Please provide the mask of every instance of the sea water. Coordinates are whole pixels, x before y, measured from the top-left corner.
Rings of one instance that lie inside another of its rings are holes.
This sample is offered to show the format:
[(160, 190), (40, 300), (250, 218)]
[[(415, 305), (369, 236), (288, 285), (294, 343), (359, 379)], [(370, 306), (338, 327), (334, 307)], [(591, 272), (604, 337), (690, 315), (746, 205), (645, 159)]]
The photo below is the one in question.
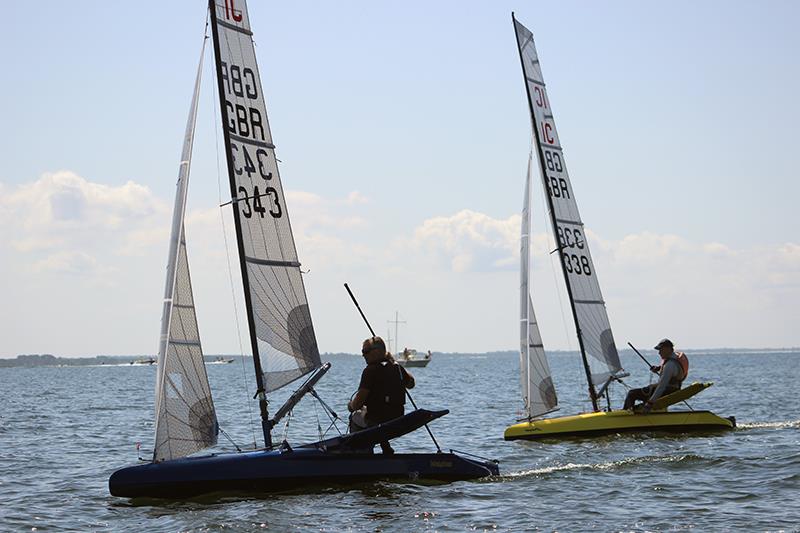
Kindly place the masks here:
[[(799, 531), (800, 525), (800, 410), (797, 399), (800, 353), (691, 353), (691, 381), (714, 381), (716, 385), (689, 400), (690, 406), (737, 418), (738, 428), (727, 433), (690, 435), (619, 435), (554, 442), (503, 441), (503, 430), (520, 416), (518, 359), (516, 355), (435, 355), (427, 368), (410, 369), (418, 383), (411, 392), (419, 407), (450, 410), (450, 414), (430, 425), (442, 448), (461, 450), (500, 461), (500, 477), (438, 485), (382, 482), (251, 497), (225, 497), (183, 502), (137, 502), (109, 496), (107, 481), (111, 472), (152, 454), (154, 366), (1, 368), (0, 377), (0, 531), (538, 531), (609, 531), (718, 530)], [(255, 388), (250, 359), (237, 358), (233, 364), (207, 365), (220, 425), (242, 449), (260, 440), (257, 406), (251, 400)], [(577, 354), (555, 353), (550, 358), (563, 416), (589, 409), (582, 365)], [(357, 385), (363, 362), (360, 356), (330, 356), (333, 367), (316, 388), (333, 410), (346, 419), (346, 403)], [(274, 438), (300, 443), (335, 434), (325, 410), (309, 397), (296, 408), (292, 418), (276, 427)], [(393, 442), (398, 451), (436, 451), (424, 429)], [(625, 381), (632, 386), (643, 386), (652, 378), (641, 360), (626, 353), (622, 363), (633, 375)], [(618, 384), (612, 392), (613, 406), (620, 407), (626, 390)], [(291, 391), (290, 387), (271, 398), (273, 412)], [(220, 435), (219, 450), (233, 450), (233, 445)]]

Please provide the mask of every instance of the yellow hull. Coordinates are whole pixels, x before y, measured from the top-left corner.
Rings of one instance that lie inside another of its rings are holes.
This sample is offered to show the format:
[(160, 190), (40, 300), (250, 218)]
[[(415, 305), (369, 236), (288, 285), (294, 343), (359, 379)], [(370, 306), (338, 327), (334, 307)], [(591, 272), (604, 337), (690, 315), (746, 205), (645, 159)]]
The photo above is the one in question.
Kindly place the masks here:
[(540, 439), (585, 436), (623, 432), (662, 431), (673, 431), (682, 432), (706, 430), (723, 430), (735, 427), (735, 419), (731, 418), (722, 418), (709, 411), (663, 411), (646, 414), (633, 413), (626, 410), (616, 410), (607, 412), (594, 412), (562, 417), (543, 419), (512, 425), (505, 430), (504, 436), (505, 440), (525, 439)]

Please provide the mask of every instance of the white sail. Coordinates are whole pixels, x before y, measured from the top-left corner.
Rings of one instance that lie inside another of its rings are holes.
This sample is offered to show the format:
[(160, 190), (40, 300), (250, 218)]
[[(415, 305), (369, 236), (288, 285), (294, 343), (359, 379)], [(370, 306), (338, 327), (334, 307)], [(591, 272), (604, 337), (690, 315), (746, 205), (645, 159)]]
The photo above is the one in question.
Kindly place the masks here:
[(266, 393), (275, 390), (321, 366), (320, 358), (276, 160), (256, 58), (245, 0), (214, 0), (218, 53), (218, 71), (224, 96), (226, 139), (234, 196), (233, 200), (240, 242), (240, 260), (244, 262), (243, 274), (254, 350), (258, 353)]
[(158, 371), (156, 383), (156, 411), (154, 461), (170, 460), (190, 454), (217, 443), (218, 426), (203, 358), (196, 317), (185, 241), (184, 217), (203, 60), (202, 52), (183, 144), (173, 215), (162, 318), (162, 327), (158, 359)]
[(528, 29), (515, 20), (515, 29), (521, 56), (538, 148), (538, 153), (543, 181), (552, 211), (553, 228), (564, 268), (565, 280), (571, 297), (579, 340), (588, 361), (592, 383), (596, 386), (602, 386), (609, 376), (615, 375), (621, 370), (621, 366), (593, 262), (564, 159), (532, 34)]
[(528, 418), (539, 416), (553, 410), (557, 405), (557, 397), (531, 300), (529, 283), (530, 271), (530, 242), (531, 224), (530, 201), (530, 186), (532, 170), (532, 154), (530, 154), (526, 176), (525, 193), (522, 211), (520, 265), (520, 359), (521, 381), (525, 410)]

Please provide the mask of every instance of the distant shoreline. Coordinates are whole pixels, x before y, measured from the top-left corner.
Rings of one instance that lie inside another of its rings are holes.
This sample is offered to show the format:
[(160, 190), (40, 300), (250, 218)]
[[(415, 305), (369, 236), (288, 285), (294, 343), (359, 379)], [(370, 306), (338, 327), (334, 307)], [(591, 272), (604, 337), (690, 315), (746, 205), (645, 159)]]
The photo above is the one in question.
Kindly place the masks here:
[[(143, 360), (156, 357), (151, 355), (105, 355), (78, 357), (57, 356), (50, 354), (22, 354), (15, 357), (0, 358), (0, 368), (21, 367), (56, 367), (93, 366), (153, 366), (149, 364), (143, 364)], [(726, 354), (800, 354), (800, 347), (788, 347), (786, 348), (719, 348), (685, 349), (691, 355)], [(513, 350), (502, 350), (486, 352), (433, 352), (434, 357), (439, 356), (507, 356), (515, 355), (519, 352)], [(205, 356), (205, 361), (209, 363), (216, 362), (219, 358), (238, 359), (244, 358), (251, 359), (250, 355), (215, 354)], [(548, 350), (548, 355), (559, 356), (578, 354), (577, 350)], [(360, 354), (338, 352), (336, 353), (327, 352), (322, 354), (322, 358), (334, 356), (359, 356)], [(620, 355), (627, 356), (635, 354), (631, 349), (620, 350)]]

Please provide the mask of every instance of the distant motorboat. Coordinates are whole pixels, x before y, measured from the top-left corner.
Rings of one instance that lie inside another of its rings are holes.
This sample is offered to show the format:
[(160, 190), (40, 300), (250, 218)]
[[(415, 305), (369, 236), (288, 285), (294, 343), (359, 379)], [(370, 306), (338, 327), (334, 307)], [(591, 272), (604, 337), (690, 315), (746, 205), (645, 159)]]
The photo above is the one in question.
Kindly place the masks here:
[(427, 366), (431, 359), (432, 353), (428, 350), (427, 354), (421, 355), (418, 354), (417, 350), (405, 348), (402, 353), (397, 355), (396, 360), (401, 366), (408, 367), (423, 367)]
[(152, 365), (156, 363), (156, 359), (152, 358), (142, 358), (130, 362), (131, 365)]
[(232, 358), (223, 358), (222, 356), (218, 356), (217, 358), (211, 361), (206, 361), (205, 363), (206, 365), (213, 364), (228, 364), (233, 363), (234, 359)]

